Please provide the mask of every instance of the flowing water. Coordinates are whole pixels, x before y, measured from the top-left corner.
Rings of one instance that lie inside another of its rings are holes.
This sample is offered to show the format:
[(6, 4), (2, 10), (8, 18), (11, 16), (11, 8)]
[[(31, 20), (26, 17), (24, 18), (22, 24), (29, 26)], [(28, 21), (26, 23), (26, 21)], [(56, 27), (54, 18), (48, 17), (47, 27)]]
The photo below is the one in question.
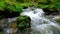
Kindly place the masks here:
[[(31, 19), (31, 30), (30, 31), (28, 30), (24, 32), (19, 31), (19, 33), (17, 34), (60, 34), (60, 25), (52, 19), (49, 19), (45, 17), (44, 12), (42, 9), (36, 8), (26, 8), (28, 9), (23, 9), (23, 12), (20, 14), (23, 16), (29, 16)], [(6, 18), (8, 19), (2, 18), (4, 19), (0, 20), (0, 28), (3, 28), (4, 34), (13, 34), (13, 30), (15, 33), (15, 29), (14, 31), (13, 29), (9, 27), (14, 21), (17, 21), (15, 20), (19, 17), (14, 17), (16, 18)], [(15, 26), (16, 26), (16, 25), (15, 24)]]
[(51, 19), (49, 19), (45, 17), (44, 16), (44, 11), (41, 9), (37, 8), (32, 10), (30, 7), (29, 9), (25, 9), (21, 14), (23, 16), (29, 16), (31, 19), (31, 33), (29, 34), (60, 34), (60, 25), (58, 23)]
[[(15, 27), (11, 28), (12, 27), (11, 24), (15, 23), (13, 22), (17, 20), (17, 17), (14, 18), (4, 18), (0, 20), (0, 27), (3, 31), (4, 34), (13, 34), (13, 32), (17, 31), (13, 29)], [(17, 25), (17, 22), (16, 23)], [(16, 25), (15, 24), (15, 26), (16, 26)]]

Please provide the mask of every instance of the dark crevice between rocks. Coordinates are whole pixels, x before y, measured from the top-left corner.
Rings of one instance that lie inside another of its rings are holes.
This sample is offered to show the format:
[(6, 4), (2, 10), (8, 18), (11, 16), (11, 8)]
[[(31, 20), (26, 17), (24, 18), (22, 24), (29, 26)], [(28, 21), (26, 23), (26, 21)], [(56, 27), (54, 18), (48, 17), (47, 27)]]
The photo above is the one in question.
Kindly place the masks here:
[(45, 13), (45, 15), (59, 15), (59, 11), (55, 8), (50, 8), (46, 7), (48, 8), (43, 8), (43, 10)]
[(0, 30), (1, 33), (3, 31), (1, 27)]
[(27, 9), (29, 7), (24, 6), (23, 9)]
[(4, 34), (3, 30), (0, 26), (0, 34)]
[(2, 10), (0, 10), (0, 18), (10, 18), (19, 16), (21, 14), (17, 11), (13, 11), (6, 9)]

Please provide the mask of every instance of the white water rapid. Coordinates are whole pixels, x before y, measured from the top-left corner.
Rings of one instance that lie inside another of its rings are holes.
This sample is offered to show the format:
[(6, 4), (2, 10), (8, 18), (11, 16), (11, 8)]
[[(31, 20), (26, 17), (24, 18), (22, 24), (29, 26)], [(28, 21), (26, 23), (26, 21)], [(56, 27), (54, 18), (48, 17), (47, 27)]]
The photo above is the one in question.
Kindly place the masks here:
[(60, 34), (60, 25), (54, 21), (46, 18), (45, 16), (44, 18), (44, 11), (43, 10), (38, 8), (33, 10), (29, 8), (29, 9), (30, 10), (26, 9), (20, 14), (23, 16), (29, 16), (31, 19), (31, 31), (32, 29), (31, 34)]

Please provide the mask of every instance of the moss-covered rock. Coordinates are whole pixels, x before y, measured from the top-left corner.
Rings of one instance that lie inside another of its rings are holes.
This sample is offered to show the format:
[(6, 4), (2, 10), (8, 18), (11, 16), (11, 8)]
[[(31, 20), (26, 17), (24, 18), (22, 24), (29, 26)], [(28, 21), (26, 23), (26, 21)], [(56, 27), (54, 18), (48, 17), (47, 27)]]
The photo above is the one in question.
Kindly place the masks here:
[(18, 22), (17, 20), (18, 23), (17, 24), (20, 29), (22, 29), (30, 27), (30, 20), (31, 22), (30, 17), (26, 16), (19, 16), (18, 20), (17, 18)]

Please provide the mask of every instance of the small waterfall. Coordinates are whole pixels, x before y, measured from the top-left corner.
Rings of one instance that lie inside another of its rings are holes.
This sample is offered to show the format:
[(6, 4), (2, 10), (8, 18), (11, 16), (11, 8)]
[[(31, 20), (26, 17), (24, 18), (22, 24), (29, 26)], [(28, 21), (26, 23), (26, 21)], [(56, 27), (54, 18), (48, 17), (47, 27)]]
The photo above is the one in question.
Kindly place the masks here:
[[(60, 25), (58, 25), (58, 23), (56, 23), (54, 20), (47, 19), (46, 17), (44, 17), (44, 11), (42, 9), (37, 8), (33, 10), (32, 9), (29, 9), (29, 10), (28, 9), (25, 9), (25, 11), (21, 13), (22, 16), (29, 16), (31, 18), (31, 33), (30, 34), (60, 34)], [(26, 11), (27, 10), (27, 11)]]

